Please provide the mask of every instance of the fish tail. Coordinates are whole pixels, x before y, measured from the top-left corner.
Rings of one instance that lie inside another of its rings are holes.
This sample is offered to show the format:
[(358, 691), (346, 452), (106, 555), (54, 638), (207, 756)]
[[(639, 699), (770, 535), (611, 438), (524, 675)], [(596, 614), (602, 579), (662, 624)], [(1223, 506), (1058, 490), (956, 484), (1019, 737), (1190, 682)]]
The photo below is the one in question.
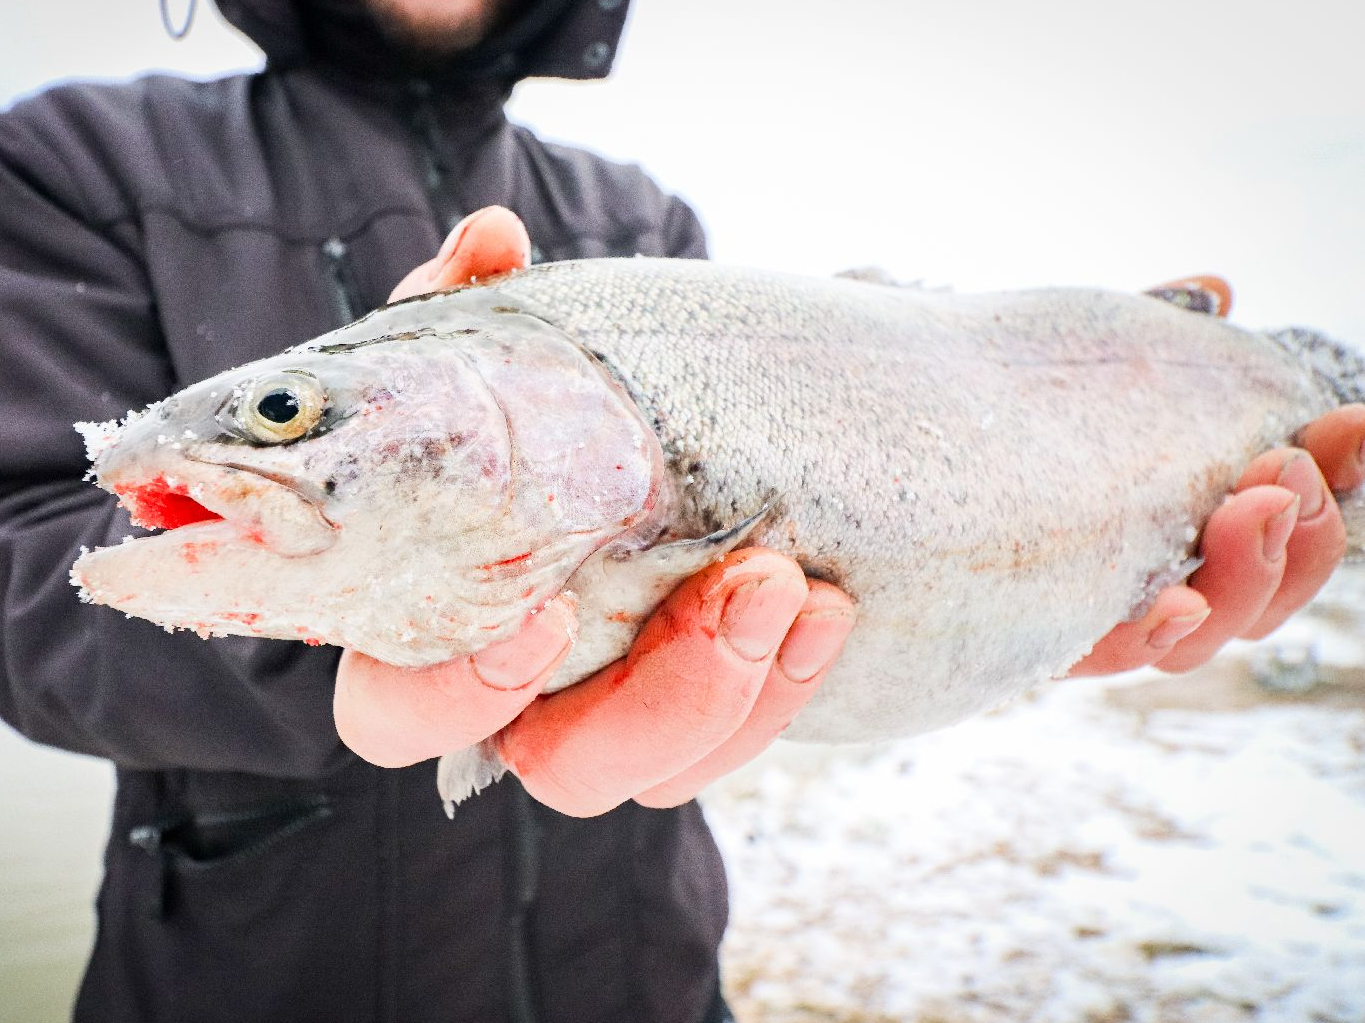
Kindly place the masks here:
[(1355, 565), (1365, 565), (1365, 487), (1343, 495), (1338, 495), (1338, 502), (1346, 529), (1347, 548), (1345, 558), (1346, 562)]
[[(1294, 327), (1269, 333), (1269, 337), (1307, 369), (1320, 388), (1339, 404), (1365, 403), (1365, 354), (1351, 346), (1309, 329)], [(1365, 487), (1337, 496), (1347, 533), (1347, 561), (1356, 564), (1365, 564)]]
[(1315, 331), (1298, 326), (1271, 332), (1267, 335), (1309, 371), (1318, 384), (1340, 404), (1365, 403), (1365, 355), (1356, 348)]

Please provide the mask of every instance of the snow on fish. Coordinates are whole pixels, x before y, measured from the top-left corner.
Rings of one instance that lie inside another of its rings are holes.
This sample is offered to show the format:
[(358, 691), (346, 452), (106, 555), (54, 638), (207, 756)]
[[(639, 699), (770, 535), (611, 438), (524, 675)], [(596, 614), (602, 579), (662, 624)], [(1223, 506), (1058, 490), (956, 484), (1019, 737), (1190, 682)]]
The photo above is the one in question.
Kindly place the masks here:
[[(1357, 355), (1309, 332), (1253, 333), (1160, 298), (1072, 288), (963, 296), (849, 279), (815, 280), (688, 261), (637, 258), (544, 264), (478, 287), (400, 302), (308, 343), (189, 387), (124, 422), (87, 427), (95, 478), (156, 535), (82, 554), (71, 574), (88, 599), (170, 627), (345, 645), (397, 666), (428, 666), (509, 638), (534, 611), (565, 589), (578, 595), (580, 640), (550, 689), (570, 684), (624, 653), (643, 619), (678, 581), (739, 545), (764, 544), (793, 555), (809, 574), (837, 582), (858, 601), (858, 622), (837, 665), (786, 735), (809, 741), (869, 741), (934, 729), (990, 707), (1070, 668), (1115, 624), (1140, 612), (1158, 588), (1187, 574), (1197, 532), (1251, 459), (1334, 406), (1361, 398), (1365, 367)], [(442, 778), (448, 796), (497, 772), (475, 754), (447, 761)]]

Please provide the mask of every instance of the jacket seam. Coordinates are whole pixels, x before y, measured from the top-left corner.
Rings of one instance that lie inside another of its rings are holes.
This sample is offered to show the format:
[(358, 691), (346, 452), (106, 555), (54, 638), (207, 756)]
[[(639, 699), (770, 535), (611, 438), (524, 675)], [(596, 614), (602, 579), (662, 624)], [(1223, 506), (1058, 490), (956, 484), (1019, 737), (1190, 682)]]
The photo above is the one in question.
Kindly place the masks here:
[(387, 216), (404, 215), (427, 218), (426, 211), (413, 207), (398, 205), (382, 206), (350, 220), (326, 226), (320, 225), (315, 233), (281, 230), (278, 224), (267, 220), (243, 219), (225, 219), (221, 221), (201, 221), (174, 206), (154, 201), (138, 204), (134, 210), (91, 223), (95, 227), (106, 229), (125, 224), (135, 225), (149, 214), (162, 214), (175, 220), (187, 229), (201, 235), (210, 235), (233, 231), (256, 231), (276, 237), (285, 242), (303, 244), (319, 244), (337, 235), (348, 238), (364, 231), (377, 220)]
[[(412, 216), (429, 222), (432, 218), (431, 211), (414, 207), (393, 205), (379, 208), (351, 221), (343, 222), (341, 228), (329, 229), (323, 226), (315, 234), (282, 230), (266, 221), (242, 220), (226, 220), (219, 222), (199, 222), (173, 206), (153, 202), (139, 205), (135, 211), (88, 223), (92, 228), (104, 231), (123, 225), (135, 226), (147, 213), (159, 213), (174, 219), (188, 230), (201, 235), (210, 235), (235, 231), (254, 231), (273, 236), (287, 243), (309, 245), (322, 244), (335, 237), (348, 240), (364, 232), (377, 221), (389, 216)], [(563, 235), (577, 242), (595, 242), (608, 247), (621, 245), (627, 241), (637, 240), (658, 226), (645, 225), (611, 233), (574, 232)]]

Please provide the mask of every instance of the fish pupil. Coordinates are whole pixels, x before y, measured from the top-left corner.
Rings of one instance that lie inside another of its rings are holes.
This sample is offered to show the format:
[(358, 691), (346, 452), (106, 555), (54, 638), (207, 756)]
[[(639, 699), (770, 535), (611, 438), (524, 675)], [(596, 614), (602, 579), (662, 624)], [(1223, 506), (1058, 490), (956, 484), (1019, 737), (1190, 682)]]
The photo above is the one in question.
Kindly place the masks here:
[(285, 424), (291, 421), (300, 413), (300, 399), (292, 392), (286, 389), (275, 389), (263, 396), (257, 403), (257, 411), (265, 419), (277, 424)]

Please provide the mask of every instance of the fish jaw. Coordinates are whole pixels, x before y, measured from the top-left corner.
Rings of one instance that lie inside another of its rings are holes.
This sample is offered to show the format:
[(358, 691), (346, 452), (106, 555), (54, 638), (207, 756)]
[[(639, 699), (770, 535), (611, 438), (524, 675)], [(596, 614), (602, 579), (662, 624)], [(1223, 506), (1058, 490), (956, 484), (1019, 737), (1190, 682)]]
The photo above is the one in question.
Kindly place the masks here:
[[(558, 588), (553, 569), (559, 551), (537, 551), (513, 565), (486, 564), (470, 572), (435, 572), (386, 543), (384, 524), (362, 520), (332, 532), (333, 540), (325, 549), (298, 555), (281, 554), (225, 518), (195, 521), (153, 535), (82, 553), (70, 573), (85, 602), (103, 604), (170, 629), (188, 629), (204, 637), (233, 635), (290, 640), (350, 647), (394, 665), (419, 668), (463, 655), (512, 635), (526, 614), (523, 597), (535, 590), (542, 602)], [(431, 549), (424, 553), (438, 562), (455, 558), (456, 553)], [(472, 554), (468, 541), (453, 540), (460, 556), (494, 556)]]
[[(107, 605), (170, 630), (187, 628), (203, 637), (232, 635), (291, 640), (350, 647), (397, 666), (420, 667), (451, 659), (512, 634), (525, 613), (506, 592), (486, 606), (471, 604), (469, 581), (460, 573), (442, 576), (390, 557), (388, 573), (366, 572), (378, 541), (364, 522), (339, 533), (331, 547), (310, 555), (284, 556), (243, 536), (228, 520), (206, 520), (82, 554), (73, 567), (72, 580), (86, 602)], [(519, 595), (525, 584), (509, 578), (506, 582)]]
[(116, 495), (135, 526), (164, 531), (84, 553), (72, 567), (71, 578), (87, 602), (107, 605), (166, 626), (190, 627), (204, 633), (244, 632), (258, 635), (257, 628), (269, 628), (258, 594), (253, 597), (243, 585), (252, 575), (234, 583), (234, 574), (269, 568), (270, 563), (310, 558), (335, 546), (340, 534), (319, 503), (286, 480), (244, 465), (224, 464), (240, 452), (228, 446), (204, 442), (166, 413), (167, 403), (161, 403), (115, 427), (107, 424), (84, 430), (88, 446), (97, 432), (92, 471), (100, 487)]
[(316, 643), (324, 642), (323, 627), (310, 628), (304, 615), (292, 613), (287, 621), (277, 620), (279, 601), (263, 601), (259, 586), (252, 583), (266, 573), (275, 576), (280, 557), (261, 544), (243, 539), (237, 527), (223, 518), (186, 524), (156, 535), (125, 540), (122, 544), (83, 552), (71, 569), (71, 581), (79, 588), (82, 601), (113, 607), (131, 616), (147, 619), (168, 629), (188, 628), (202, 635), (247, 635), (295, 638)]
[(331, 548), (314, 555), (285, 558), (262, 544), (243, 542), (234, 525), (224, 520), (209, 520), (85, 553), (73, 566), (72, 577), (87, 602), (104, 604), (172, 630), (185, 628), (203, 637), (231, 635), (290, 640), (349, 647), (398, 666), (419, 667), (450, 660), (514, 632), (524, 613), (506, 601), (491, 607), (471, 607), (464, 579), (414, 571), (410, 566), (394, 565), (390, 573), (375, 575), (358, 570), (375, 545), (364, 526), (342, 532)]

